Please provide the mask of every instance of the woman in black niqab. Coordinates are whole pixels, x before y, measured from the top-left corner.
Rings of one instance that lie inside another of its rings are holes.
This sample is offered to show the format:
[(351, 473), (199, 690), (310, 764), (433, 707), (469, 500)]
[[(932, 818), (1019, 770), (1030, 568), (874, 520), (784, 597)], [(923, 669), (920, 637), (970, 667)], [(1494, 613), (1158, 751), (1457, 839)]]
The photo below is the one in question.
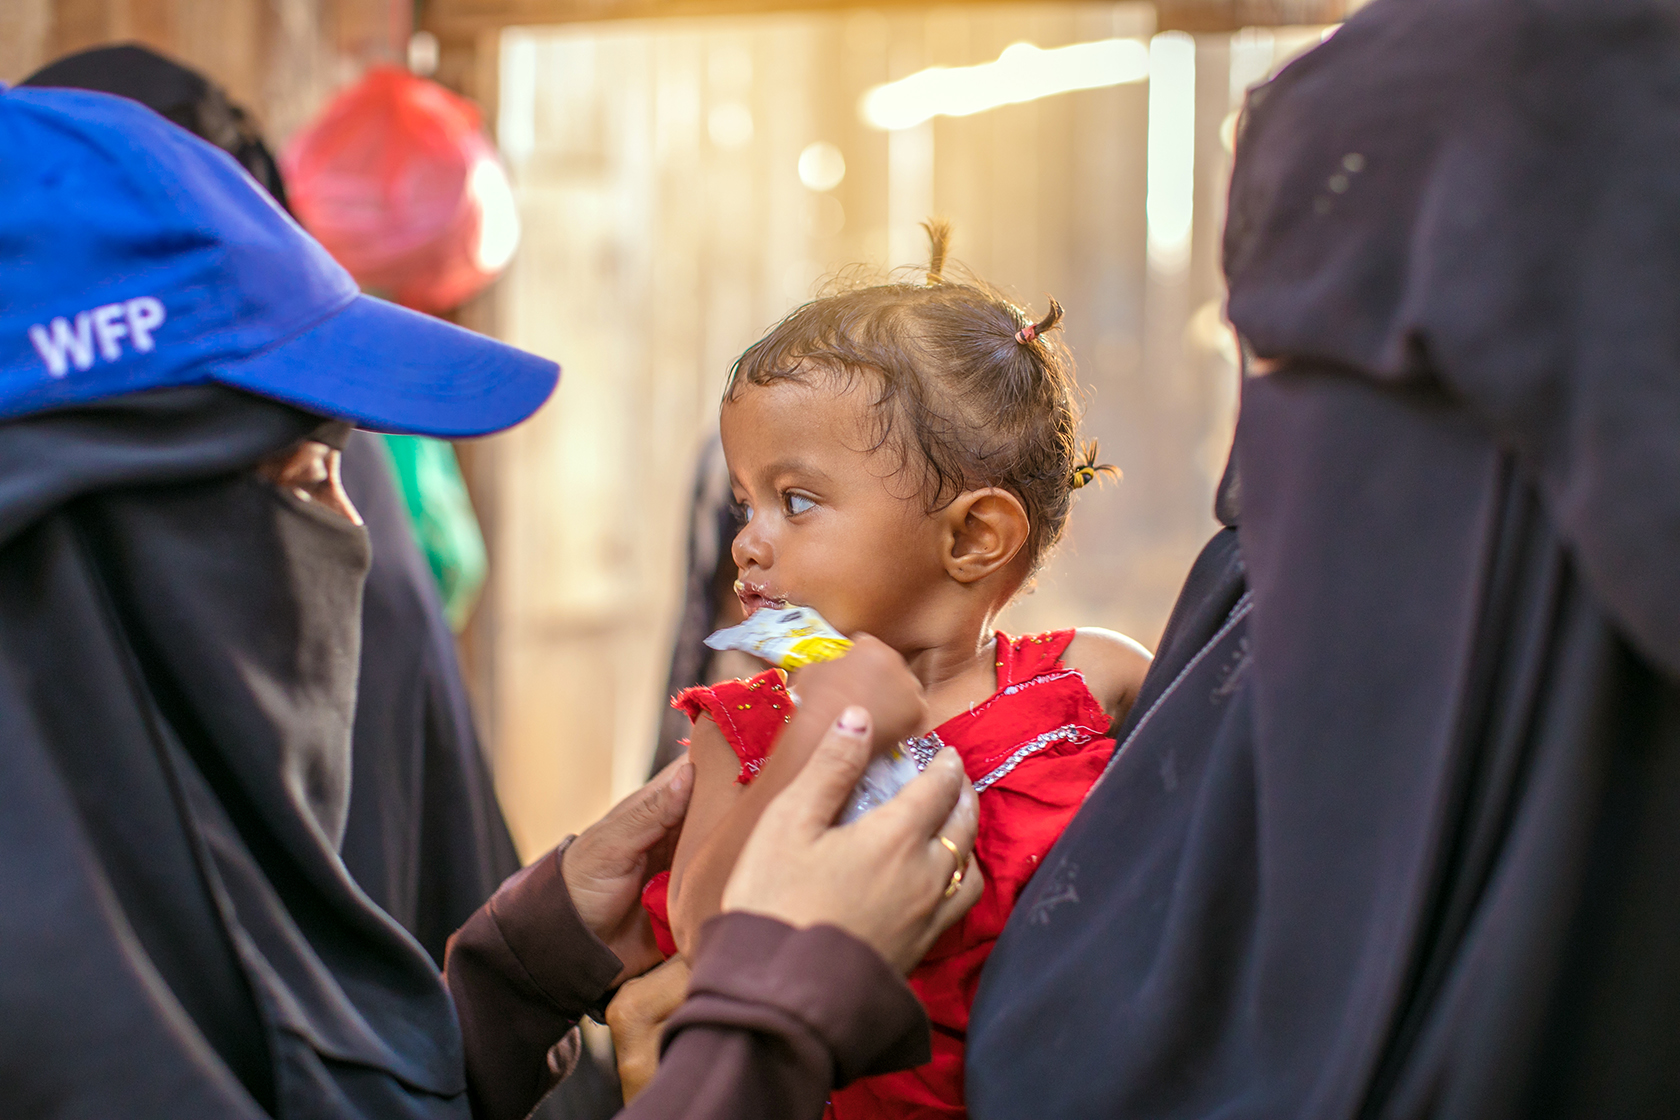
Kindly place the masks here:
[(1230, 317), (1253, 356), (1233, 455), (1242, 498), (1192, 574), (1112, 765), (1017, 907), (984, 976), (969, 1035), (968, 1101), (975, 1117), (1667, 1116), (1680, 1095), (1680, 406), (1680, 11), (1656, 0), (1378, 0), (1251, 98), (1239, 137), (1225, 244)]
[(366, 540), (362, 528), (257, 476), (255, 464), (306, 439), (341, 440), (346, 426), (230, 389), (206, 386), (155, 391), (0, 423), (0, 742), (0, 939), (9, 951), (0, 982), (0, 1116), (30, 1116), (49, 1106), (80, 1115), (140, 1117), (424, 1117), (466, 1114), (459, 1035), (448, 999), (426, 954), (352, 883), (337, 855), (345, 819)]
[[(520, 864), (488, 773), (447, 623), (396, 486), (381, 436), (353, 431), (343, 446), (343, 486), (366, 521), (372, 557), (362, 595), (362, 655), (353, 741), (351, 798), (339, 852), (359, 886), (418, 939), (441, 968), (446, 939)], [(133, 99), (231, 154), (284, 210), (288, 200), (279, 168), (251, 117), (205, 76), (138, 44), (95, 47), (54, 61), (21, 82), (23, 86), (85, 88)]]

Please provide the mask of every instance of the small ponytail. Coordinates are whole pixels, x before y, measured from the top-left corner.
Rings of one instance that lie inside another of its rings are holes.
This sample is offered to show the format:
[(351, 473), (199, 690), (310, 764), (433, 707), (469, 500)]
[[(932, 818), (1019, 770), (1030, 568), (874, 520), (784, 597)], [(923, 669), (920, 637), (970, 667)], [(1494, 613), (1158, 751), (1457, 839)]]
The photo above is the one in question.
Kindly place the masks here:
[(921, 224), (930, 239), (930, 255), (926, 273), (926, 285), (930, 287), (940, 284), (943, 280), (943, 272), (948, 254), (952, 231), (951, 223), (947, 219), (933, 218)]
[(1015, 341), (1021, 345), (1028, 345), (1045, 332), (1058, 326), (1063, 314), (1062, 306), (1051, 296), (1049, 310), (1045, 317), (1036, 323), (1029, 322), (1015, 333)]

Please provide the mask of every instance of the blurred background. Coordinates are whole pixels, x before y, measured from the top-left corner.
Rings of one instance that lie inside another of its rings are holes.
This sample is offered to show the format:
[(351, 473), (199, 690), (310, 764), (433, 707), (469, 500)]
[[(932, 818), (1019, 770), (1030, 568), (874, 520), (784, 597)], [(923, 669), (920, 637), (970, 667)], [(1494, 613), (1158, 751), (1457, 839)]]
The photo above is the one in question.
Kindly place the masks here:
[(14, 82), (59, 55), (103, 43), (139, 41), (205, 72), (252, 112), (276, 150), (303, 136), (336, 95), (379, 67), (401, 67), (475, 102), (506, 174), (473, 178), (499, 279), (446, 315), (562, 363), (558, 393), (530, 422), (500, 436), (454, 447), (489, 562), (481, 590), (456, 602), (461, 656), (498, 791), (521, 854), (532, 859), (644, 779), (658, 735), (684, 578), (689, 505), (728, 366), (745, 347), (847, 265), (884, 269), (925, 262), (924, 218), (953, 220), (956, 258), (1039, 314), (1057, 297), (1086, 394), (1085, 429), (1124, 481), (1080, 492), (1066, 543), (1002, 624), (1015, 634), (1078, 624), (1114, 627), (1153, 647), (1190, 560), (1214, 528), (1210, 504), (1235, 422), (1235, 345), (1223, 321), (1217, 250), (1236, 114), (1246, 89), (1331, 34), (1355, 0), (1186, 0), (865, 6), (769, 0), (0, 0), (0, 80)]

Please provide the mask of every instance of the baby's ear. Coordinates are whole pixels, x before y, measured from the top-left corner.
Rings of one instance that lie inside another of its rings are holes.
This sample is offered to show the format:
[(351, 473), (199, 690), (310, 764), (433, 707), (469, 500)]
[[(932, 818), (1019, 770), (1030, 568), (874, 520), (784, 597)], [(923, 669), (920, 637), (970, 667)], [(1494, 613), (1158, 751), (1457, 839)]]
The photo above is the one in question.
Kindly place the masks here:
[(1005, 568), (1020, 554), (1029, 534), (1029, 520), (1020, 499), (1006, 490), (989, 487), (962, 492), (942, 513), (945, 529), (944, 565), (949, 575), (960, 583), (971, 584)]

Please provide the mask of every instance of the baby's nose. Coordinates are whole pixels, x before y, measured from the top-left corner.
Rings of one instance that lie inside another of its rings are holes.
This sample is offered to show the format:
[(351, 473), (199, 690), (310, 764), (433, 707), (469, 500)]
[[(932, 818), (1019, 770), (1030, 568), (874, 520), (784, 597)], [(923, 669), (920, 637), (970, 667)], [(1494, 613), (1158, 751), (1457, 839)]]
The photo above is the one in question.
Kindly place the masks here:
[(731, 546), (731, 554), (736, 566), (744, 572), (751, 567), (766, 568), (770, 566), (771, 552), (768, 542), (755, 531), (750, 521), (736, 535)]

